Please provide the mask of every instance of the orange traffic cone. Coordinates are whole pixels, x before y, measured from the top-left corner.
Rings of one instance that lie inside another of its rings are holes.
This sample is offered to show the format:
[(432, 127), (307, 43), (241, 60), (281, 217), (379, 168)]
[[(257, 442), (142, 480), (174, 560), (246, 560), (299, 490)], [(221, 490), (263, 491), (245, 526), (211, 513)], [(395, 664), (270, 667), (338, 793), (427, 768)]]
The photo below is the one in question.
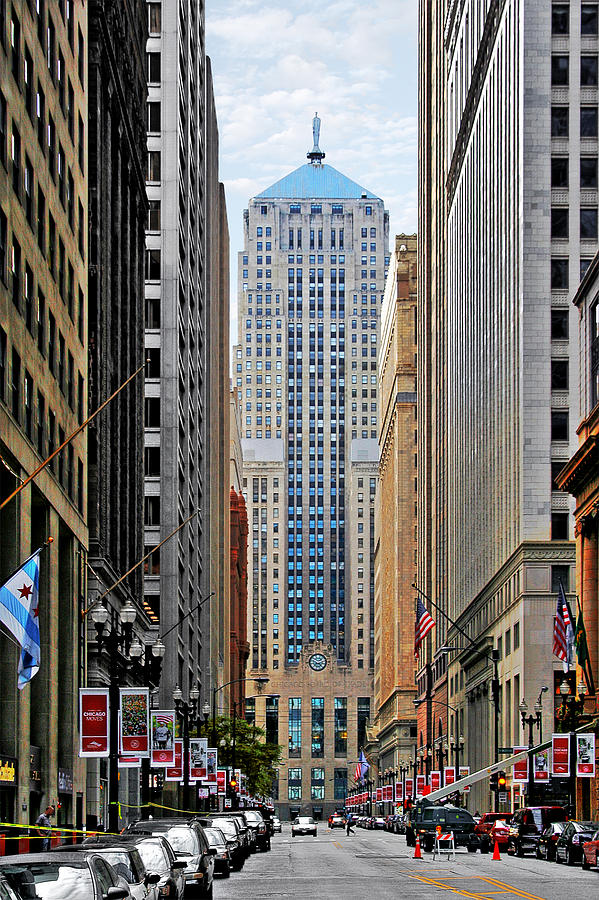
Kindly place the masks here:
[(414, 859), (423, 859), (422, 855), (421, 850), (419, 838), (417, 836), (415, 846)]
[(495, 842), (494, 851), (492, 856), (492, 860), (496, 861), (500, 861), (501, 859), (499, 848), (497, 840)]

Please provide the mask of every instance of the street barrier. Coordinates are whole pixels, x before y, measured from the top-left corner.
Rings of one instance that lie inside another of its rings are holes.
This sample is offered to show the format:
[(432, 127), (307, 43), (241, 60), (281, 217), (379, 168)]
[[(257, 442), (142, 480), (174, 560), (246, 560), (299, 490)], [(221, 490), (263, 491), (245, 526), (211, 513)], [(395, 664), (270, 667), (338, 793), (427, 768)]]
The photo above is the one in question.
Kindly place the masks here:
[[(449, 860), (450, 853), (454, 860), (456, 856), (454, 836), (453, 832), (443, 833), (441, 831), (437, 831), (433, 854), (433, 861), (438, 857), (441, 858), (442, 853), (447, 853), (447, 859)], [(441, 846), (442, 844), (448, 845), (450, 846)]]

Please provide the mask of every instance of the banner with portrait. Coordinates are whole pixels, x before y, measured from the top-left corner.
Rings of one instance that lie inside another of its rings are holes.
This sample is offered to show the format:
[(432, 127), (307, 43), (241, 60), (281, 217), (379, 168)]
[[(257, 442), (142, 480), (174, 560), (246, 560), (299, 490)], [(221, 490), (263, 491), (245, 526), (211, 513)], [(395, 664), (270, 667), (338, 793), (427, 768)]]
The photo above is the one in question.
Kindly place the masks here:
[(87, 758), (109, 757), (109, 693), (108, 688), (80, 688), (80, 731), (79, 756)]
[(122, 756), (133, 755), (137, 757), (149, 757), (149, 688), (136, 688), (120, 687), (119, 691), (120, 713), (120, 745)]
[(158, 767), (174, 766), (175, 762), (175, 710), (151, 710), (151, 766)]
[(549, 750), (546, 749), (539, 752), (534, 755), (534, 782), (548, 783), (550, 775), (549, 754)]
[(196, 738), (190, 740), (189, 744), (190, 748), (190, 780), (204, 780), (207, 776), (207, 739), (203, 738)]
[[(465, 778), (470, 775), (470, 766), (459, 766), (459, 778), (461, 779)], [(461, 789), (463, 793), (470, 792), (470, 784)]]
[(204, 781), (210, 785), (214, 785), (215, 791), (216, 789), (218, 762), (218, 750), (215, 748), (207, 748), (206, 753), (206, 774)]
[(595, 777), (595, 733), (576, 734), (576, 773), (578, 777), (591, 778)]

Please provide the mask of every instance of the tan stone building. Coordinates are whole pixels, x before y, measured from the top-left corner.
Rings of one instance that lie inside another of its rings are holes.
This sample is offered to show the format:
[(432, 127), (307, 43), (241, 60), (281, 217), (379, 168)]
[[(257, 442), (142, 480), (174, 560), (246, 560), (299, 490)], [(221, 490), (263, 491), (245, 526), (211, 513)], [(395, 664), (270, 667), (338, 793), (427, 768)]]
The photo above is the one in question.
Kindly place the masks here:
[[(0, 326), (0, 500), (4, 500), (82, 421), (87, 413), (88, 350), (87, 341), (87, 187), (85, 181), (87, 102), (86, 78), (87, 10), (82, 4), (32, 4), (17, 0), (10, 5), (3, 4), (0, 19)], [(0, 785), (0, 813), (3, 821), (33, 821), (47, 803), (61, 803), (57, 822), (83, 823), (85, 804), (85, 769), (77, 757), (78, 690), (84, 672), (79, 616), (85, 597), (87, 443), (83, 432), (42, 473), (0, 512), (0, 582), (4, 580), (51, 535), (55, 541), (43, 552), (40, 565), (39, 618), (42, 657), (39, 672), (21, 692), (17, 688), (17, 666), (20, 650), (3, 633), (0, 637), (0, 759), (14, 765), (15, 781)]]
[(376, 737), (379, 771), (396, 770), (402, 760), (413, 757), (416, 733), (416, 719), (413, 701), (415, 697), (414, 626), (414, 591), (411, 585), (416, 580), (417, 518), (417, 468), (416, 327), (417, 305), (417, 240), (415, 235), (397, 235), (390, 265), (382, 311), (381, 340), (379, 355), (380, 451), (380, 477), (376, 511), (374, 636), (374, 719), (370, 733)]

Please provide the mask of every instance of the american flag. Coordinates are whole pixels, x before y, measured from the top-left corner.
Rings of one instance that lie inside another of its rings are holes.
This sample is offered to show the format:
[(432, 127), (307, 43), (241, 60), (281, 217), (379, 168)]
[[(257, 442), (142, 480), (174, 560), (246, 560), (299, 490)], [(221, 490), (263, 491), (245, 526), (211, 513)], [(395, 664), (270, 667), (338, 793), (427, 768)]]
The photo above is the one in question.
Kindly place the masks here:
[(418, 597), (417, 602), (415, 632), (415, 638), (414, 655), (417, 656), (424, 638), (435, 625), (434, 621), (426, 609), (421, 598)]
[(553, 643), (553, 654), (564, 662), (567, 661), (568, 655), (567, 629), (569, 624), (571, 628), (569, 612), (562, 585), (560, 584), (560, 588), (558, 592), (558, 596), (556, 614), (554, 620)]
[(354, 779), (356, 783), (363, 781), (364, 774), (370, 767), (366, 757), (362, 749), (360, 752), (358, 761), (356, 766)]

